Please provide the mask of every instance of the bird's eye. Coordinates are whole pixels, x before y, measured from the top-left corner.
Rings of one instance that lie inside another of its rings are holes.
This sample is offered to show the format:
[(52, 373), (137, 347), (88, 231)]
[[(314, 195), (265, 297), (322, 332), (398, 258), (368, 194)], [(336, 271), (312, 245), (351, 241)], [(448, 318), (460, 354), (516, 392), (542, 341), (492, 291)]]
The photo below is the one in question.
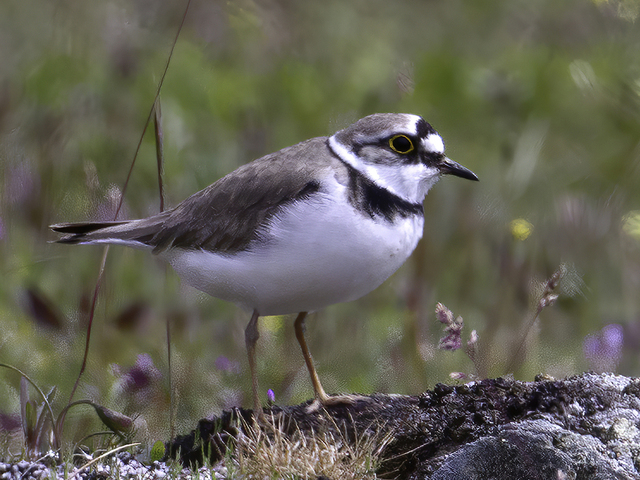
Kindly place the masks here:
[(403, 154), (407, 154), (414, 150), (414, 146), (411, 139), (405, 135), (395, 135), (389, 139), (389, 145), (392, 150), (398, 153)]

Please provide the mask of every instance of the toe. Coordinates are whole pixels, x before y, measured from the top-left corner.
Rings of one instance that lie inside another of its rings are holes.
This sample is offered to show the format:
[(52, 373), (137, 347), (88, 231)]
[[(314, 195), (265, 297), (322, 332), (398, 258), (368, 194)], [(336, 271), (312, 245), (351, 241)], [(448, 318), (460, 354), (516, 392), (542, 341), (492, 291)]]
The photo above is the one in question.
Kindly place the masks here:
[(326, 396), (321, 399), (315, 399), (307, 408), (307, 413), (312, 413), (317, 411), (323, 407), (341, 405), (353, 405), (362, 401), (370, 401), (371, 397), (353, 394), (344, 394), (340, 395), (336, 395)]

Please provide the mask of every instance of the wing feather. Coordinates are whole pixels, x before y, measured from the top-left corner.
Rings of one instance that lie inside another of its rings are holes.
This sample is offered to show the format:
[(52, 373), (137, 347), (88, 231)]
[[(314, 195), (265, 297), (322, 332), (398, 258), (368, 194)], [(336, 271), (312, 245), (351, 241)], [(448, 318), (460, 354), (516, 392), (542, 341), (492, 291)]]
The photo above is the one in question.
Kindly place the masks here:
[(53, 225), (52, 229), (65, 235), (58, 242), (65, 243), (128, 243), (132, 246), (152, 247), (154, 253), (160, 253), (171, 247), (187, 249), (202, 249), (227, 253), (234, 253), (245, 249), (260, 237), (260, 227), (268, 223), (285, 204), (305, 199), (321, 190), (321, 183), (318, 178), (330, 169), (346, 168), (329, 150), (326, 136), (312, 139), (263, 157), (241, 167), (201, 191), (194, 194), (172, 209), (145, 219), (126, 221)]
[[(157, 253), (169, 247), (194, 248), (232, 253), (246, 249), (251, 242), (257, 240), (259, 228), (267, 222), (286, 204), (307, 198), (320, 190), (320, 183), (314, 174), (314, 162), (306, 161), (310, 155), (327, 150), (325, 138), (316, 138), (263, 157), (239, 168), (203, 190), (193, 195), (174, 208), (157, 233), (149, 242)], [(327, 153), (328, 160), (333, 161), (333, 157)]]

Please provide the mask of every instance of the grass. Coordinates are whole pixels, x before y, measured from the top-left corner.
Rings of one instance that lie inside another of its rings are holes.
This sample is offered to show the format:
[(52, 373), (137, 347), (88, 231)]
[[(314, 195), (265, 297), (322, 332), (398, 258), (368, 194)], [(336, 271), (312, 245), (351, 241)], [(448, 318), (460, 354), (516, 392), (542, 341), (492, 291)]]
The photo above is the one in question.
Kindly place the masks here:
[[(167, 479), (181, 479), (188, 475), (192, 478), (259, 479), (290, 480), (314, 478), (339, 478), (347, 480), (375, 480), (381, 452), (393, 441), (393, 435), (387, 434), (382, 438), (369, 435), (361, 435), (352, 442), (344, 435), (337, 436), (325, 432), (306, 434), (298, 429), (291, 435), (285, 434), (277, 419), (272, 419), (272, 423), (263, 426), (245, 425), (229, 447), (222, 463), (222, 474), (219, 466), (211, 466), (205, 458), (205, 464), (192, 470), (183, 468), (177, 461), (169, 461), (166, 468), (162, 468), (158, 460), (152, 460), (138, 448), (139, 443), (130, 443), (117, 446), (101, 451), (83, 453), (79, 450), (71, 456), (64, 457), (47, 455), (30, 461), (32, 471), (39, 463), (48, 466), (50, 473), (49, 478), (57, 478), (57, 472), (62, 468), (62, 478), (69, 480), (77, 479), (80, 474), (92, 471), (110, 478), (131, 477), (116, 461), (116, 455), (122, 451), (137, 452), (136, 458), (142, 459), (145, 472), (134, 477), (140, 479), (152, 476), (155, 469), (161, 470)], [(17, 463), (22, 459), (14, 458), (11, 463)]]
[(228, 469), (233, 465), (232, 474), (240, 478), (271, 479), (281, 479), (292, 480), (310, 478), (338, 478), (348, 480), (375, 480), (380, 455), (393, 438), (389, 433), (382, 438), (363, 435), (356, 438), (354, 442), (348, 439), (346, 434), (338, 436), (325, 432), (313, 432), (310, 436), (297, 429), (292, 435), (284, 434), (282, 426), (277, 419), (272, 419), (272, 423), (268, 427), (266, 433), (264, 428), (243, 428), (241, 432), (250, 432), (240, 434), (232, 450), (231, 458), (226, 463)]

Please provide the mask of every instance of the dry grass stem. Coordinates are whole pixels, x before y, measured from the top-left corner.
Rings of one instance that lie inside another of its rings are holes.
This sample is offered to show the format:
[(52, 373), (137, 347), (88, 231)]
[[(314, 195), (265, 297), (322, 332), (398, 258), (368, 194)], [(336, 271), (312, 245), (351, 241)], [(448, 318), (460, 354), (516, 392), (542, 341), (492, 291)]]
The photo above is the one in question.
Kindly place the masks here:
[(392, 439), (392, 435), (388, 434), (382, 436), (356, 435), (355, 442), (348, 441), (346, 434), (331, 432), (319, 432), (305, 433), (297, 428), (291, 436), (284, 432), (281, 421), (274, 421), (270, 426), (270, 433), (256, 426), (246, 426), (238, 436), (232, 460), (243, 478), (269, 479), (274, 478), (283, 479), (316, 478), (323, 477), (347, 480), (363, 480), (376, 479), (376, 470), (379, 464), (379, 456)]

